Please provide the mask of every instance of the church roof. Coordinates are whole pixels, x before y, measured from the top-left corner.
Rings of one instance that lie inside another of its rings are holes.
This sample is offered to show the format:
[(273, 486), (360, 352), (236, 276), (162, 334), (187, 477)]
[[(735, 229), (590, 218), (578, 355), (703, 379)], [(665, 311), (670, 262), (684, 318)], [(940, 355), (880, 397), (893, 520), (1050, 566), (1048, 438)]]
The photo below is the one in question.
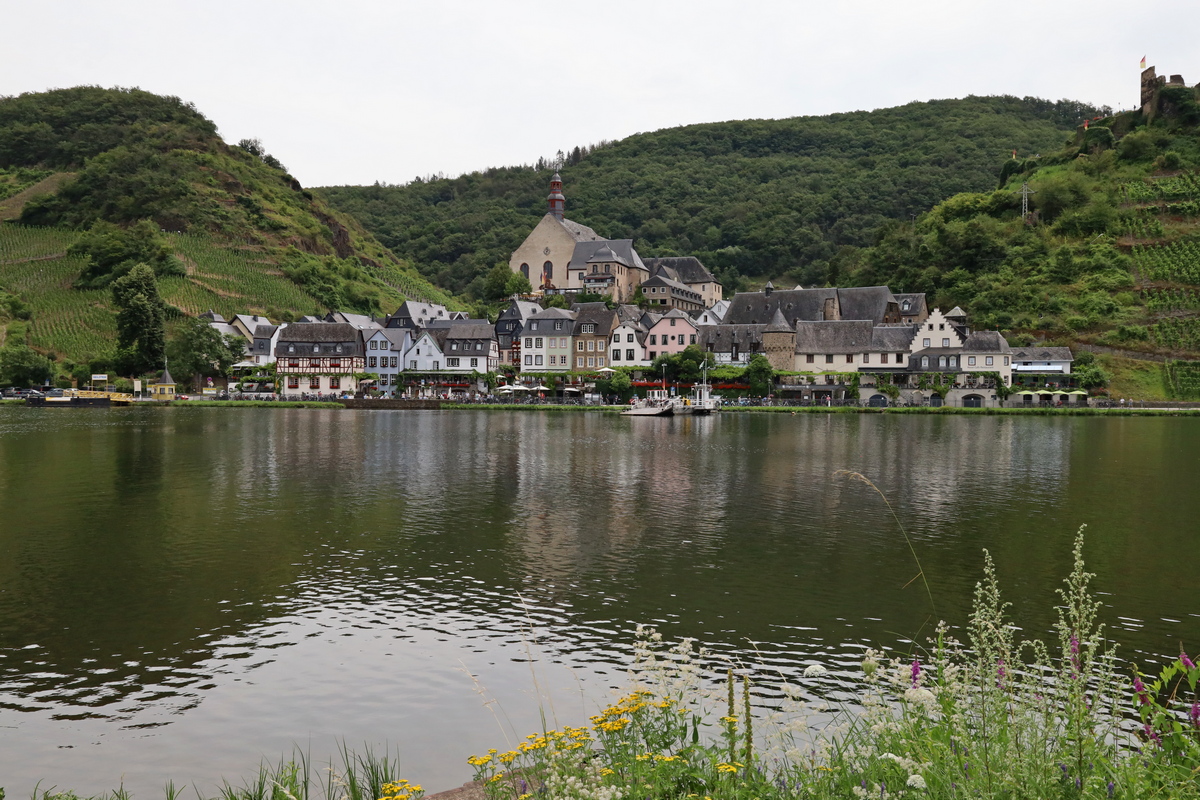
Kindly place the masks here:
[(561, 224), (564, 229), (569, 233), (576, 242), (592, 241), (603, 240), (594, 230), (589, 227), (565, 218), (559, 219), (548, 213), (547, 215)]
[(568, 269), (584, 269), (586, 265), (599, 250), (606, 248), (613, 251), (615, 261), (618, 257), (627, 266), (644, 270), (646, 267), (634, 249), (632, 239), (621, 239), (615, 240), (599, 239), (595, 241), (577, 240), (572, 258), (568, 265)]
[(610, 262), (619, 263), (625, 266), (631, 266), (628, 261), (615, 253), (606, 241), (591, 257), (587, 259), (587, 263), (603, 263)]

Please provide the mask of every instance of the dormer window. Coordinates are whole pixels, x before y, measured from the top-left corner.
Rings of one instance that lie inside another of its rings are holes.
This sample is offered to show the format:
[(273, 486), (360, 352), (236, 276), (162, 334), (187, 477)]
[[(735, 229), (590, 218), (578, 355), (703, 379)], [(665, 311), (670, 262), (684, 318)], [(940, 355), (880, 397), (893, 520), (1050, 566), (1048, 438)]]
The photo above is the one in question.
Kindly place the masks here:
[(288, 353), (290, 354), (295, 353), (295, 346), (290, 344), (289, 346), (288, 344)]
[(314, 344), (313, 347), (313, 353), (318, 353), (320, 352), (320, 348), (318, 344)]
[(343, 348), (341, 344), (337, 344), (335, 347), (335, 352), (339, 354), (343, 352)]

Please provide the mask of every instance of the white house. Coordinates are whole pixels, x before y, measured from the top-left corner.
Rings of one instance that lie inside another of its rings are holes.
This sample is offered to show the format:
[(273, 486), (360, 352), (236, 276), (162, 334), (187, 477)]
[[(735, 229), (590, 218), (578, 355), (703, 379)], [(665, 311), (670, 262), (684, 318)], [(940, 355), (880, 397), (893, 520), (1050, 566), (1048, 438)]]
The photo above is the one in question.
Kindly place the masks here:
[(550, 308), (527, 318), (522, 335), (522, 371), (543, 372), (568, 372), (571, 368), (572, 342), (576, 312), (555, 308)]
[(437, 340), (432, 331), (427, 330), (419, 332), (403, 357), (404, 370), (412, 372), (440, 372), (445, 364), (445, 357)]
[(648, 333), (638, 320), (631, 321), (623, 321), (613, 330), (609, 345), (610, 355), (610, 366), (615, 367), (645, 367), (650, 365), (650, 361), (646, 356), (645, 340)]
[(365, 332), (367, 352), (366, 371), (378, 375), (377, 386), (382, 393), (389, 395), (395, 394), (400, 375), (404, 369), (404, 353), (412, 345), (412, 331), (405, 328), (381, 329)]

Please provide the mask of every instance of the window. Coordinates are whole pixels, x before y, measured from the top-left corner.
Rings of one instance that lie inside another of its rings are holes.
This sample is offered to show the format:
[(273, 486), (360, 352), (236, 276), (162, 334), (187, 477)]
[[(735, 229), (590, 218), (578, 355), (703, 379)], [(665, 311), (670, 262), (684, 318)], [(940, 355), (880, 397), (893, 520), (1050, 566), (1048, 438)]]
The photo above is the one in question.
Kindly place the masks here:
[(621, 353), (620, 349), (613, 349), (611, 353), (611, 359), (614, 363), (621, 360), (620, 353)]
[(689, 337), (689, 344), (696, 344), (696, 334), (690, 334)]
[(369, 348), (372, 350), (376, 350), (377, 348), (377, 343), (375, 340), (371, 340), (369, 344)]
[(395, 368), (396, 367), (398, 366), (398, 357), (391, 357), (391, 367)]
[(536, 357), (535, 355), (535, 366), (541, 366), (543, 363), (543, 358), (541, 355), (537, 355)]
[[(985, 365), (990, 366), (994, 365), (994, 357), (988, 355), (985, 359)], [(971, 361), (972, 365), (975, 359), (972, 356)]]
[(319, 345), (314, 344), (313, 347), (313, 353), (319, 353), (320, 351)]
[(957, 367), (957, 356), (949, 356), (949, 365), (952, 369)]
[(415, 360), (411, 360), (409, 363), (409, 369), (414, 370), (418, 369), (418, 362)]
[(626, 343), (630, 343), (634, 342), (634, 334), (632, 333), (627, 333), (626, 338)]
[(582, 325), (582, 333), (590, 334), (595, 332), (595, 324), (591, 323), (586, 323)]
[(579, 352), (583, 352), (584, 350), (584, 341), (580, 340), (576, 342), (577, 350)]
[(594, 352), (594, 340), (587, 340), (587, 352)]
[(336, 377), (331, 377), (329, 381), (329, 388), (332, 390), (340, 390), (340, 378)]
[(940, 328), (938, 329), (944, 331), (945, 329), (945, 325), (944, 323), (940, 323), (938, 327)]
[(950, 345), (950, 339), (948, 338), (943, 338), (942, 341), (942, 347), (949, 347)]
[(543, 267), (543, 274), (547, 280), (553, 280), (553, 264), (549, 261), (545, 261)]
[(923, 356), (921, 359), (921, 368), (926, 370), (929, 366), (929, 357)]
[(931, 345), (931, 339), (925, 337), (922, 341), (922, 346), (925, 348), (929, 348)]
[(939, 369), (944, 369), (947, 365), (947, 361), (945, 356), (939, 356), (938, 361), (938, 365)]
[(967, 366), (976, 366), (976, 357), (972, 356), (968, 356), (967, 361)]
[(626, 361), (632, 361), (636, 360), (635, 351), (632, 349), (626, 349)]
[(670, 326), (674, 327), (676, 324), (676, 320), (677, 319), (673, 318), (671, 319), (670, 320)]
[(833, 362), (833, 355), (830, 354), (825, 356), (825, 363), (828, 364), (832, 364)]
[(814, 363), (816, 357), (812, 354), (808, 354), (807, 356), (806, 354), (806, 363)]
[(597, 356), (597, 367), (605, 367), (605, 356)]
[(657, 339), (656, 335), (652, 334), (649, 337), (649, 344), (652, 345), (656, 345), (657, 343)]
[(479, 364), (478, 365), (479, 359), (477, 358), (471, 358), (471, 367), (473, 368), (477, 368)]
[(543, 340), (540, 336), (535, 339), (535, 347), (540, 350), (543, 346)]
[(538, 330), (538, 322), (536, 321), (531, 321), (530, 324), (530, 328), (533, 332), (534, 331)]
[(563, 322), (561, 321), (556, 321), (555, 323), (554, 330), (559, 331), (563, 330)]
[(452, 342), (451, 345), (451, 350), (458, 350), (459, 348), (458, 343), (456, 342)]
[(576, 358), (576, 366), (580, 368), (584, 366), (584, 356), (580, 356)]
[(311, 389), (320, 390), (320, 378), (316, 376), (311, 376), (309, 380), (309, 388)]
[(595, 365), (595, 358), (591, 356), (590, 355), (587, 359), (587, 366), (590, 367), (594, 367)]
[(929, 323), (928, 326), (928, 330), (932, 331), (934, 328), (934, 327), (933, 323)]
[(300, 359), (288, 359), (288, 366), (292, 368), (299, 368), (300, 364)]
[(869, 362), (869, 354), (864, 353), (862, 357), (862, 363), (864, 364), (868, 364)]
[(528, 354), (524, 356), (524, 363), (527, 367), (532, 365), (532, 356)]
[(846, 357), (846, 363), (849, 364), (854, 363), (854, 358), (853, 354), (847, 354)]
[(881, 356), (881, 364), (889, 364), (889, 354), (883, 353)]
[(476, 342), (475, 345), (475, 350), (482, 350), (482, 343), (480, 342)]
[(339, 354), (343, 352), (343, 348), (341, 344), (337, 344), (335, 347), (335, 352)]
[[(656, 351), (649, 351), (649, 359), (653, 361), (656, 357)], [(735, 356), (736, 358), (736, 353)]]
[(330, 368), (341, 369), (341, 358), (338, 359), (331, 359), (329, 364)]
[(288, 385), (287, 383), (289, 389), (299, 389), (299, 376), (292, 375), (288, 377)]
[(433, 361), (432, 364), (432, 370), (437, 371), (441, 370), (441, 366), (440, 361)]
[(614, 334), (613, 339), (613, 343), (615, 344), (619, 344), (621, 340), (620, 335), (621, 334)]
[(390, 342), (386, 341), (380, 341), (378, 349), (381, 350), (390, 350)]
[(520, 271), (523, 276), (527, 279), (529, 278), (529, 265), (526, 263), (522, 263), (520, 266)]
[(531, 337), (526, 337), (524, 341), (524, 347), (528, 349), (533, 347), (533, 341)]
[(289, 344), (288, 347), (288, 353), (295, 353), (295, 345)]
[(1009, 357), (1005, 356), (1004, 358), (1003, 356), (1003, 362), (1004, 366), (1009, 366)]
[(376, 365), (376, 357), (373, 356), (368, 358), (368, 366), (371, 367), (375, 367)]
[(456, 357), (447, 358), (447, 368), (455, 368), (459, 367), (460, 363), (460, 359)]
[(568, 339), (565, 337), (559, 339), (559, 347), (565, 349), (569, 349)]

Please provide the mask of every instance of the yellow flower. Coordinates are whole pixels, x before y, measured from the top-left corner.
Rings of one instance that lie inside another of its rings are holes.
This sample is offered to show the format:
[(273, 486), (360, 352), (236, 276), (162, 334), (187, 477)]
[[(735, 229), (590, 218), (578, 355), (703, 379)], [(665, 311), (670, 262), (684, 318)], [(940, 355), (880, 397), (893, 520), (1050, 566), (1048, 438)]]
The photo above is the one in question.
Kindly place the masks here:
[(724, 773), (737, 773), (738, 768), (732, 764), (726, 763), (720, 763), (717, 767), (718, 771)]
[(652, 758), (651, 754), (647, 753), (645, 754), (639, 754), (635, 757), (637, 761), (646, 761)]
[(600, 769), (600, 776), (606, 776), (614, 774), (614, 770), (608, 767)]
[(491, 776), (488, 780), (489, 783), (498, 781), (502, 779), (503, 775), (502, 773), (498, 773), (498, 774)]
[(467, 759), (469, 764), (475, 766), (482, 766), (488, 764), (492, 759), (492, 755), (484, 756), (476, 756), (474, 755)]
[(518, 753), (514, 751), (508, 751), (499, 755), (499, 761), (505, 764), (509, 764), (518, 757)]
[(734, 723), (738, 720), (736, 716), (722, 716), (721, 721), (728, 723)]

